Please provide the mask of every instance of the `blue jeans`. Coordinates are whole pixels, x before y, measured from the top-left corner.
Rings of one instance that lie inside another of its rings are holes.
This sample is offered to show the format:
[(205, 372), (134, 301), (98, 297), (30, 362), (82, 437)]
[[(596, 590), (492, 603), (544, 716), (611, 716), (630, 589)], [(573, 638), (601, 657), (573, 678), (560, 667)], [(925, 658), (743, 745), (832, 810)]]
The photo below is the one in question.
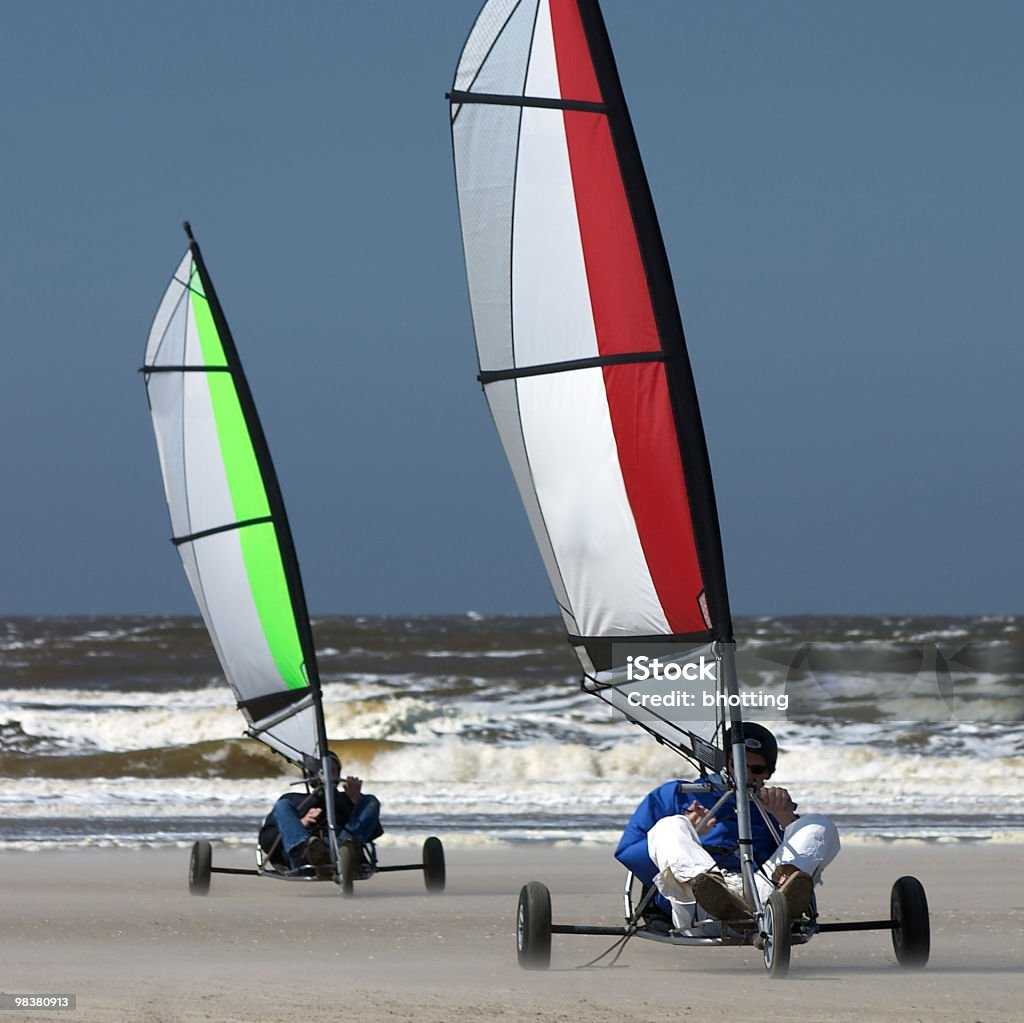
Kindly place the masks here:
[[(275, 804), (272, 811), (273, 820), (281, 836), (282, 844), (290, 867), (295, 870), (304, 863), (305, 844), (311, 834), (302, 823), (295, 806), (283, 796)], [(375, 796), (363, 794), (356, 803), (345, 825), (337, 830), (338, 843), (350, 837), (362, 845), (370, 841), (378, 825), (380, 804)]]
[(365, 845), (371, 841), (379, 823), (380, 805), (379, 801), (374, 795), (362, 794), (356, 803), (345, 826), (338, 831), (338, 837), (339, 843), (347, 838), (351, 838), (361, 845)]

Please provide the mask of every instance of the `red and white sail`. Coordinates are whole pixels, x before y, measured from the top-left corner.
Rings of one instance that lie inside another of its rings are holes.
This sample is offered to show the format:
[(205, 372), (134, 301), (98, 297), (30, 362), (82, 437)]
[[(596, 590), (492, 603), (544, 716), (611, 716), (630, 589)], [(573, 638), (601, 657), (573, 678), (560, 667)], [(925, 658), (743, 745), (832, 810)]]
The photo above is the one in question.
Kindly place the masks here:
[(449, 98), (460, 214), (482, 384), (570, 635), (588, 675), (610, 666), (610, 644), (631, 641), (701, 643), (732, 638), (718, 520), (696, 393), (664, 246), (597, 0), (492, 0), (484, 6), (463, 50)]

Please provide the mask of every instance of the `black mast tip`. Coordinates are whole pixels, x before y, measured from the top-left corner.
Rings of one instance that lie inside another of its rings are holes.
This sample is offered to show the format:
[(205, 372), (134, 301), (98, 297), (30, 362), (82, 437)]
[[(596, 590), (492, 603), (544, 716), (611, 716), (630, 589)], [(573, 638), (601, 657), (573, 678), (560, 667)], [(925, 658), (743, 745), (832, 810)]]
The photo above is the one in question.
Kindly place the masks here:
[(191, 226), (189, 221), (185, 220), (182, 223), (183, 228), (190, 243), (194, 243), (195, 241), (192, 231)]

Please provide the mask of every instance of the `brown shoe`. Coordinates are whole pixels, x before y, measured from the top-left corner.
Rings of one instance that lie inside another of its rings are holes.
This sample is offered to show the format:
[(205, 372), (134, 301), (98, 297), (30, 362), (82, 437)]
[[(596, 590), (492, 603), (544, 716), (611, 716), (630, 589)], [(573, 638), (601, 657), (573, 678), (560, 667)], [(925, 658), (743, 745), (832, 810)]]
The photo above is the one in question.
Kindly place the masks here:
[(695, 899), (708, 914), (720, 920), (727, 921), (752, 917), (753, 910), (741, 895), (731, 889), (720, 874), (705, 872), (694, 877), (690, 883)]
[(813, 892), (814, 882), (811, 876), (802, 870), (795, 870), (785, 873), (780, 873), (777, 869), (774, 880), (785, 897), (789, 909), (791, 918), (795, 920), (803, 915), (809, 908)]
[(330, 862), (330, 854), (325, 844), (319, 837), (314, 835), (309, 838), (306, 844), (305, 851), (305, 856), (306, 862), (315, 867), (323, 866)]

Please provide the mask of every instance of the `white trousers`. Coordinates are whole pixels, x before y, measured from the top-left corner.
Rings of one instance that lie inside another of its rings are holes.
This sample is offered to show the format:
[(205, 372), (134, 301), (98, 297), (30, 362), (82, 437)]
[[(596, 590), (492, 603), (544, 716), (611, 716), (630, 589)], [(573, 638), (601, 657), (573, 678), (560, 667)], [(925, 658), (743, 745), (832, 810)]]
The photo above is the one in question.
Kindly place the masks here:
[[(681, 931), (690, 928), (694, 920), (695, 900), (689, 882), (697, 875), (716, 867), (714, 858), (702, 847), (693, 824), (682, 814), (659, 819), (648, 833), (648, 853), (659, 870), (653, 881), (658, 890), (672, 905), (674, 926)], [(762, 899), (766, 899), (774, 888), (769, 880), (778, 866), (789, 863), (812, 876), (820, 884), (822, 872), (841, 850), (837, 827), (824, 815), (811, 814), (800, 817), (785, 828), (780, 845), (764, 865), (762, 872), (755, 872), (755, 883)], [(741, 895), (743, 890), (741, 874), (723, 871), (726, 882)]]

